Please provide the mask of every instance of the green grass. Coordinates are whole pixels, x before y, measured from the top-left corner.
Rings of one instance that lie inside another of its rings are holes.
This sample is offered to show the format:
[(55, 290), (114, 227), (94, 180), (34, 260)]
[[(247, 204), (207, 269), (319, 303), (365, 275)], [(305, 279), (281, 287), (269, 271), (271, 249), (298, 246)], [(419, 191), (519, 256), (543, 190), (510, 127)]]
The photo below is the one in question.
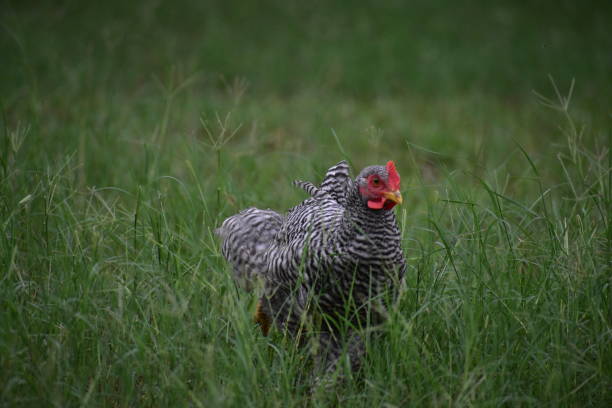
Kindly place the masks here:
[[(428, 4), (328, 3), (268, 2), (261, 6), (221, 2), (151, 2), (138, 6), (125, 2), (90, 5), (67, 1), (57, 4), (6, 2), (0, 15), (0, 159), (0, 406), (332, 406), (339, 402), (349, 406), (610, 406), (612, 402), (612, 279), (611, 174), (612, 38), (606, 5), (579, 6), (569, 2), (538, 2), (538, 6)], [(398, 210), (409, 267), (405, 292), (381, 332), (369, 339), (364, 371), (332, 392), (310, 389), (308, 353), (277, 334), (264, 339), (250, 320), (256, 298), (235, 288), (212, 231), (224, 218), (248, 206), (286, 210), (305, 197), (290, 184), (293, 179), (320, 180), (326, 168), (346, 157), (357, 168), (394, 159), (402, 176), (404, 203)]]

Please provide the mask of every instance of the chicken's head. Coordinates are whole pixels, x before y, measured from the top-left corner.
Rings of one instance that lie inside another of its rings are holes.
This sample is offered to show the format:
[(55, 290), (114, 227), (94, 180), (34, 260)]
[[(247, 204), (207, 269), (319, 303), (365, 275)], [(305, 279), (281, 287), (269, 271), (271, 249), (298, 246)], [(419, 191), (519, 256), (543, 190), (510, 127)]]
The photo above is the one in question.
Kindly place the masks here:
[(364, 168), (356, 179), (356, 183), (360, 194), (369, 209), (376, 210), (390, 210), (397, 204), (401, 204), (403, 200), (400, 191), (400, 177), (396, 170), (395, 165), (393, 161), (389, 161), (385, 166), (371, 166)]

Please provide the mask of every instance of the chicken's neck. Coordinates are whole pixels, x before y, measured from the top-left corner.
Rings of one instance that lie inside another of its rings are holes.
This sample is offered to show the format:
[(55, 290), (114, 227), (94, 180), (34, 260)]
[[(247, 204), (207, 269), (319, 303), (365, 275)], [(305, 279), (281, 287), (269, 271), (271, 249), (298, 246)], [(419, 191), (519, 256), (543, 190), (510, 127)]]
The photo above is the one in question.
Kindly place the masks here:
[(395, 228), (396, 222), (394, 211), (385, 209), (375, 210), (368, 208), (355, 186), (348, 193), (346, 209), (343, 216), (344, 222), (342, 223), (343, 235), (347, 234), (352, 235), (356, 234), (360, 235), (365, 234), (374, 237), (387, 234), (389, 230)]

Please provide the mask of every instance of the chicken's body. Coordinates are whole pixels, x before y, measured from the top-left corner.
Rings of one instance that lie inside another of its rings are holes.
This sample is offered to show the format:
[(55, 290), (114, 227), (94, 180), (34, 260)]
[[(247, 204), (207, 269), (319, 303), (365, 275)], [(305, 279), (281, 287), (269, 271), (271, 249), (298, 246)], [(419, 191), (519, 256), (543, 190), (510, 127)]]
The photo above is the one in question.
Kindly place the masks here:
[[(358, 366), (363, 348), (360, 337), (352, 330), (367, 323), (373, 316), (368, 313), (372, 302), (388, 288), (396, 286), (406, 269), (400, 234), (392, 207), (402, 199), (399, 193), (399, 176), (391, 162), (386, 166), (372, 166), (363, 170), (354, 182), (348, 178), (348, 164), (342, 162), (329, 169), (320, 187), (307, 182), (295, 182), (309, 193), (310, 197), (283, 216), (270, 210), (248, 209), (225, 220), (218, 232), (222, 239), (222, 252), (232, 265), (236, 279), (250, 287), (255, 277), (264, 281), (264, 292), (258, 306), (257, 318), (265, 332), (270, 322), (296, 336), (313, 316), (319, 316), (321, 321), (316, 329), (320, 335), (321, 345), (325, 350), (322, 361), (327, 368), (332, 370), (345, 342), (351, 355), (353, 368)], [(391, 186), (378, 195), (379, 183)], [(349, 324), (340, 329), (343, 322)]]

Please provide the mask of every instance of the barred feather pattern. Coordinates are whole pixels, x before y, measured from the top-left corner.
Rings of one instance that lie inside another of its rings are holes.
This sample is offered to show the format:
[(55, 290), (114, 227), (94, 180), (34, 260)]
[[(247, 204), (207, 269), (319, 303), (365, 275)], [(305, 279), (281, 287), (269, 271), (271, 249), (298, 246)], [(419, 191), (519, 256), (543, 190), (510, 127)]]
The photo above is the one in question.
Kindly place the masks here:
[[(261, 298), (264, 313), (279, 327), (298, 337), (308, 319), (315, 315), (322, 316), (326, 322), (319, 327), (322, 354), (321, 365), (326, 370), (334, 370), (342, 345), (341, 336), (334, 322), (347, 318), (353, 323), (361, 325), (369, 318), (364, 312), (370, 308), (370, 303), (390, 287), (396, 287), (406, 270), (399, 229), (393, 211), (371, 209), (366, 206), (357, 186), (368, 175), (374, 173), (385, 175), (387, 170), (381, 166), (371, 166), (363, 170), (354, 182), (349, 177), (349, 168), (345, 161), (329, 169), (319, 188), (308, 182), (295, 182), (312, 196), (282, 216), (271, 210), (248, 209), (225, 220), (218, 232), (222, 240), (222, 252), (232, 266), (236, 280), (249, 286), (253, 278), (260, 277), (264, 282), (264, 292)], [(353, 341), (350, 347), (352, 368), (358, 368), (364, 348), (360, 342)], [(356, 333), (348, 333), (349, 339), (361, 339)]]
[(345, 207), (346, 203), (346, 193), (347, 183), (349, 180), (350, 169), (346, 161), (342, 161), (329, 169), (328, 170), (324, 179), (321, 184), (320, 189), (329, 193), (336, 202)]
[(248, 290), (252, 289), (257, 280), (263, 277), (268, 269), (268, 264), (265, 255), (271, 244), (275, 239), (282, 226), (283, 217), (275, 211), (269, 209), (263, 210), (255, 208), (249, 208), (225, 220), (221, 226), (215, 231), (222, 241), (221, 252), (233, 268), (234, 280), (241, 286)]
[(310, 182), (297, 180), (293, 184), (305, 190), (310, 196), (320, 198), (327, 195), (344, 207), (346, 203), (346, 190), (350, 169), (346, 161), (341, 161), (327, 171), (323, 181), (319, 187)]

